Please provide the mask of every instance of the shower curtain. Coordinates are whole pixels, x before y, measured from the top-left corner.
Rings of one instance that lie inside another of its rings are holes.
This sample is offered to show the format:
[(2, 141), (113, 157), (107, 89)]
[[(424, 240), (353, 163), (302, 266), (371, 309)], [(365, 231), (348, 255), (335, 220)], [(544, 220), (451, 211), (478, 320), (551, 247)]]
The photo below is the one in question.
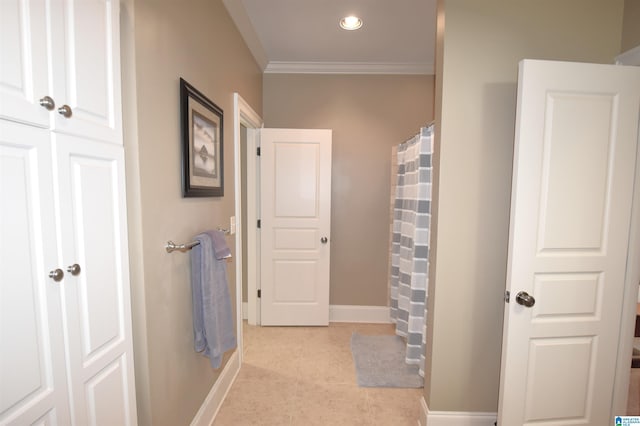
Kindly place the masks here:
[(426, 330), (426, 306), (428, 283), (428, 265), (431, 207), (431, 181), (432, 169), (431, 158), (433, 147), (433, 125), (421, 129), (419, 134), (410, 140), (398, 146), (397, 159), (397, 183), (395, 194), (393, 214), (390, 287), (391, 318), (396, 325), (396, 334), (406, 339), (406, 364), (419, 365), (420, 375), (424, 377)]

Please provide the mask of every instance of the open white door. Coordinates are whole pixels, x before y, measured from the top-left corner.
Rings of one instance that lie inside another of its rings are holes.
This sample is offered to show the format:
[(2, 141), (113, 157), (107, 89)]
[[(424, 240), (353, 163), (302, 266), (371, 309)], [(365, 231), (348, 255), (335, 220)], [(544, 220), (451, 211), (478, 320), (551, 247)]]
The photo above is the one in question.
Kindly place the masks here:
[(640, 108), (640, 69), (632, 67), (524, 60), (520, 65), (507, 284), (511, 299), (505, 308), (498, 425), (612, 425), (613, 417), (612, 406), (620, 335), (624, 288), (637, 285), (626, 272), (628, 258), (632, 200), (640, 191), (634, 186), (638, 141), (637, 133)]
[(261, 236), (260, 240), (261, 290), (261, 325), (328, 325), (329, 313), (330, 221), (331, 173), (331, 130), (273, 129), (261, 129), (260, 150), (260, 204)]

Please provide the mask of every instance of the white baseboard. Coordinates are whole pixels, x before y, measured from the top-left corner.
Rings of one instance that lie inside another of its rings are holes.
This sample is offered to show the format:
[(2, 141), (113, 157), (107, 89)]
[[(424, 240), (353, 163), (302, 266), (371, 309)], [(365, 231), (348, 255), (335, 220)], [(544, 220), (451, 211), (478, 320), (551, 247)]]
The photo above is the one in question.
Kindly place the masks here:
[(232, 355), (218, 378), (214, 384), (202, 405), (191, 422), (191, 426), (211, 426), (218, 412), (240, 369), (240, 359), (237, 349)]
[(430, 411), (423, 396), (421, 400), (420, 426), (493, 426), (497, 419), (497, 413), (475, 412), (460, 412), (438, 411)]
[(344, 322), (367, 323), (391, 323), (390, 316), (390, 308), (383, 306), (369, 306), (347, 305), (330, 305), (329, 310), (329, 322)]
[(420, 414), (418, 424), (419, 422), (419, 426), (426, 426), (427, 422), (428, 411), (429, 411), (424, 397), (423, 395), (420, 399)]
[[(390, 316), (390, 308), (382, 306), (368, 306), (346, 305), (331, 305), (329, 308), (329, 322), (345, 322), (368, 323), (391, 323)], [(242, 307), (242, 316), (243, 320), (248, 320), (248, 306), (247, 302), (243, 302)]]

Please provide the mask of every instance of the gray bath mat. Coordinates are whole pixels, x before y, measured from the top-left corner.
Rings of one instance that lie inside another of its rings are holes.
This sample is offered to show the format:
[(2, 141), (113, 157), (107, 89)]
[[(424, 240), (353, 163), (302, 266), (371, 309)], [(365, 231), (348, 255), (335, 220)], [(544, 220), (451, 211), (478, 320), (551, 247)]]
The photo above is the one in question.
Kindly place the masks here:
[(362, 387), (416, 388), (423, 388), (423, 379), (418, 372), (420, 368), (416, 365), (406, 365), (405, 360), (406, 351), (404, 342), (399, 336), (391, 335), (373, 336), (354, 333), (351, 338), (351, 349), (355, 365), (358, 385)]

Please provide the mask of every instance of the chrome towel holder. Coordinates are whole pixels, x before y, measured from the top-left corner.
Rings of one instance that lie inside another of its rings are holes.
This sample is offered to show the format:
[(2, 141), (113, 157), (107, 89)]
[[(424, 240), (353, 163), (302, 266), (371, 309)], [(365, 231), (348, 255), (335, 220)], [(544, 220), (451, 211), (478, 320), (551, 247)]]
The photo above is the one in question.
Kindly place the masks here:
[[(170, 240), (165, 244), (165, 249), (167, 253), (171, 253), (177, 251), (185, 252), (200, 244), (200, 242), (195, 240), (187, 243), (181, 244), (177, 244)], [(229, 235), (230, 231), (221, 227), (218, 227), (217, 230), (224, 232), (225, 235)]]
[(166, 243), (166, 244), (165, 248), (167, 252), (167, 253), (171, 253), (174, 251), (180, 251), (184, 252), (190, 250), (195, 246), (199, 245), (201, 243), (198, 241), (193, 241), (188, 243), (180, 244), (176, 244), (172, 241), (171, 240)]

